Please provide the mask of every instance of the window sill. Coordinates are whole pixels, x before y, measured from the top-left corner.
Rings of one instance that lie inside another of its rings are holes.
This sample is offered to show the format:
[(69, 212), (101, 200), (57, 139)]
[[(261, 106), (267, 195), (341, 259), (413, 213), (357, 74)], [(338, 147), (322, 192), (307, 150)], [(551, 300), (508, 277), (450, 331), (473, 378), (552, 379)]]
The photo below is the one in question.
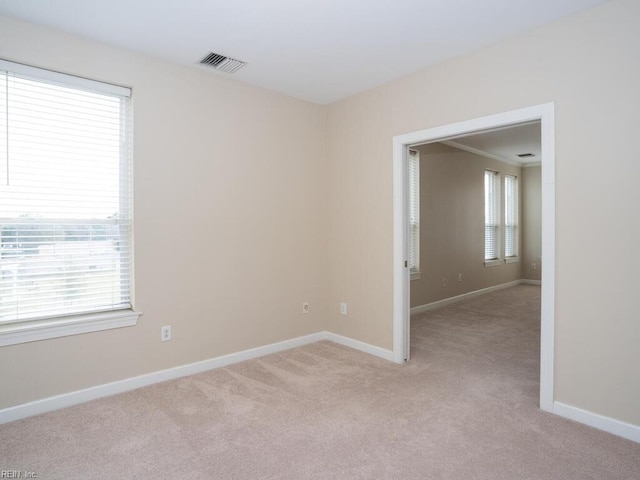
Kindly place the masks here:
[(410, 275), (410, 280), (417, 280), (421, 279), (421, 272), (419, 271), (415, 272), (411, 272)]
[(520, 258), (516, 256), (517, 257), (511, 257), (505, 258), (505, 263), (508, 264), (514, 263), (518, 263), (520, 262)]
[(502, 259), (495, 259), (493, 260), (485, 260), (484, 262), (484, 266), (487, 267), (492, 267), (501, 265), (504, 263)]
[(104, 312), (47, 319), (0, 325), (0, 346), (6, 346), (35, 341), (118, 328), (130, 326), (135, 326), (141, 313), (130, 310), (120, 310), (109, 312)]

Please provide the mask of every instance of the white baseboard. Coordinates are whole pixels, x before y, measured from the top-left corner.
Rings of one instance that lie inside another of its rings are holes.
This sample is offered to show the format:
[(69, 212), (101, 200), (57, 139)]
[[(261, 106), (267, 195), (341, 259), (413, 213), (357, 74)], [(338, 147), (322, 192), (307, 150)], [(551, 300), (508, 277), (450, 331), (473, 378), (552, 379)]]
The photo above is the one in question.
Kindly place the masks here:
[[(393, 362), (393, 351), (330, 332), (324, 331), (206, 360), (122, 380), (81, 390), (55, 396), (0, 410), (0, 424), (6, 423), (90, 401), (166, 381), (230, 365), (324, 340), (330, 341)], [(640, 443), (640, 427), (564, 404), (556, 401), (553, 405), (553, 413), (633, 441)], [(479, 295), (487, 292), (484, 290), (473, 292)], [(500, 288), (490, 287), (495, 291)], [(507, 283), (500, 287), (506, 288)]]
[(349, 347), (353, 349), (358, 350), (371, 355), (376, 356), (389, 361), (393, 361), (393, 351), (379, 347), (344, 336), (329, 332), (324, 332), (328, 335), (326, 339), (338, 344)]
[(93, 400), (121, 393), (154, 384), (230, 365), (324, 340), (328, 340), (388, 360), (392, 361), (392, 352), (363, 342), (329, 332), (324, 331), (316, 333), (210, 359), (154, 372), (110, 383), (46, 398), (0, 410), (0, 424), (11, 422), (24, 418), (68, 407)]
[(522, 279), (513, 281), (493, 286), (444, 299), (427, 304), (410, 308), (410, 314), (412, 315), (427, 312), (443, 306), (455, 303), (492, 292), (512, 287), (524, 283)]
[(520, 282), (522, 284), (526, 284), (530, 285), (541, 286), (541, 280), (523, 279), (521, 279)]
[(560, 416), (598, 429), (624, 438), (635, 442), (640, 443), (640, 426), (631, 424), (594, 413), (556, 401), (553, 403), (553, 413)]

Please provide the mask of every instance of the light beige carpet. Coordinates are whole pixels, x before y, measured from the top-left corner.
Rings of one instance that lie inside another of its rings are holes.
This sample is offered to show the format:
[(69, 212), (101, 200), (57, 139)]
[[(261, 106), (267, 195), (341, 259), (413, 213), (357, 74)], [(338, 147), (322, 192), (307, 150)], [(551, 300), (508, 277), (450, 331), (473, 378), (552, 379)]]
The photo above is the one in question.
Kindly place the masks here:
[(126, 478), (178, 479), (565, 479), (640, 479), (640, 445), (539, 411), (538, 407), (539, 287), (519, 286), (417, 316), (412, 323), (413, 360), (406, 366), (397, 365), (327, 342), (323, 342), (216, 370), (0, 426), (0, 468), (35, 471), (40, 479), (103, 479)]

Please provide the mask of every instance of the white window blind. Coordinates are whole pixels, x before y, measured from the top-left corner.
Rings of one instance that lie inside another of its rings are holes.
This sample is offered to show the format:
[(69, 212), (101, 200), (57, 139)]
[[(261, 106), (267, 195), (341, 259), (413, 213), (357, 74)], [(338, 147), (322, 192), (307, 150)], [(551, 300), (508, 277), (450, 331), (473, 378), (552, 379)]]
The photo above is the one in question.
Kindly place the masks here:
[(493, 171), (485, 170), (484, 177), (484, 197), (485, 217), (485, 260), (496, 260), (499, 256), (499, 219), (500, 215), (499, 174)]
[(131, 308), (132, 248), (131, 125), (130, 89), (11, 63), (0, 60), (0, 324), (54, 317)]
[(514, 257), (518, 254), (517, 250), (518, 240), (517, 232), (518, 222), (518, 202), (517, 177), (510, 175), (505, 175), (504, 181), (505, 195), (505, 222), (504, 227), (505, 257)]
[(419, 152), (414, 150), (409, 150), (408, 163), (409, 185), (409, 262), (410, 272), (418, 272), (420, 267), (419, 263), (420, 237), (420, 175)]

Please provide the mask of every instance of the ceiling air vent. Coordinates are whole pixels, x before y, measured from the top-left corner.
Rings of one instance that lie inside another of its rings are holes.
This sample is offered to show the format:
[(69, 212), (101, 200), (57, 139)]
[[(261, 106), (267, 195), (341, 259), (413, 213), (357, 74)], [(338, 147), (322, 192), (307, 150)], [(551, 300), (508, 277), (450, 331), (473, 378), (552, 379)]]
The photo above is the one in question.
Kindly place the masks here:
[(205, 56), (199, 63), (203, 65), (209, 66), (221, 71), (228, 73), (234, 73), (242, 67), (246, 65), (246, 62), (238, 60), (218, 54), (211, 52)]
[(533, 157), (536, 155), (533, 153), (524, 153), (516, 155), (520, 158), (528, 158)]

